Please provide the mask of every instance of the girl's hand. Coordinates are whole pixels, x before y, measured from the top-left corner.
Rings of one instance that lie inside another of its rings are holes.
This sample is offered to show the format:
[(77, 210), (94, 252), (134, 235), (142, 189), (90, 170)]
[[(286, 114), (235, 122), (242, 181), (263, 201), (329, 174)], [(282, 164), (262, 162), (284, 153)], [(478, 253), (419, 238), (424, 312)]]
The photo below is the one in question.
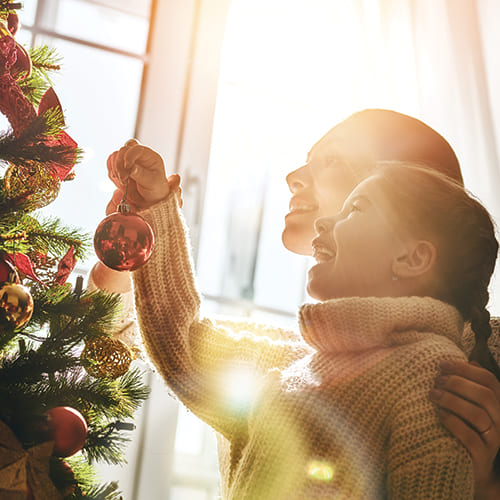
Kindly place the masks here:
[(500, 447), (500, 383), (493, 374), (475, 363), (445, 361), (441, 363), (441, 374), (436, 380), (436, 386), (432, 391), (430, 397), (433, 402), (438, 405), (440, 418), (443, 424), (468, 450), (472, 459), (474, 471), (476, 499), (500, 498), (500, 478), (495, 475), (493, 463)]
[[(119, 150), (112, 153), (107, 159), (108, 175), (122, 193), (127, 189), (127, 202), (133, 210), (145, 209), (166, 198), (171, 190), (170, 183), (166, 176), (164, 161), (160, 154), (148, 147), (140, 144), (137, 140), (131, 139)], [(170, 176), (170, 182), (179, 185), (178, 176)], [(115, 193), (114, 197), (119, 196)]]

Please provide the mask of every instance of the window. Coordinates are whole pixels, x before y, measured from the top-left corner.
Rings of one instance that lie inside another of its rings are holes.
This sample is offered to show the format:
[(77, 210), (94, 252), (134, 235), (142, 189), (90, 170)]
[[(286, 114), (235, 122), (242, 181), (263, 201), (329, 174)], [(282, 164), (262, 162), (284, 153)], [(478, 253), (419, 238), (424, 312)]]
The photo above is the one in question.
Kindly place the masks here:
[[(392, 108), (421, 118), (440, 131), (456, 148), (467, 184), (500, 219), (498, 157), (500, 123), (494, 93), (487, 92), (500, 84), (496, 53), (498, 34), (494, 21), (500, 14), (498, 1), (468, 2), (468, 9), (450, 9), (451, 1), (426, 2), (371, 0), (349, 1), (241, 0), (29, 0), (20, 16), (24, 27), (17, 38), (25, 44), (47, 43), (56, 47), (65, 60), (54, 85), (68, 118), (69, 132), (86, 152), (84, 161), (77, 168), (77, 180), (63, 185), (60, 196), (47, 210), (92, 233), (102, 218), (112, 188), (106, 178), (105, 162), (108, 154), (133, 135), (160, 151), (167, 160), (169, 171), (182, 174), (186, 216), (191, 230), (201, 288), (206, 297), (205, 312), (247, 316), (292, 326), (297, 305), (305, 299), (304, 282), (308, 261), (282, 249), (280, 233), (289, 200), (284, 175), (300, 165), (311, 145), (329, 128), (355, 110), (371, 107)], [(123, 469), (103, 468), (104, 479), (118, 479), (126, 499), (214, 500), (218, 496), (218, 476), (214, 434), (193, 415), (177, 406), (157, 374), (145, 373), (154, 393), (138, 414), (128, 453), (129, 464)], [(493, 292), (492, 313), (500, 314), (500, 297)], [(91, 262), (83, 264), (77, 272), (86, 273)]]
[(25, 2), (25, 8), (19, 13), (22, 29), (18, 38), (21, 43), (35, 46), (45, 44), (55, 48), (62, 59), (62, 69), (53, 76), (54, 87), (64, 109), (69, 132), (84, 151), (84, 159), (76, 168), (77, 180), (63, 184), (60, 194), (55, 202), (44, 210), (59, 216), (63, 215), (66, 223), (82, 228), (92, 234), (95, 228), (103, 217), (112, 186), (107, 180), (106, 159), (110, 152), (135, 134), (137, 115), (140, 102), (140, 93), (147, 46), (151, 0), (129, 1), (39, 0)]

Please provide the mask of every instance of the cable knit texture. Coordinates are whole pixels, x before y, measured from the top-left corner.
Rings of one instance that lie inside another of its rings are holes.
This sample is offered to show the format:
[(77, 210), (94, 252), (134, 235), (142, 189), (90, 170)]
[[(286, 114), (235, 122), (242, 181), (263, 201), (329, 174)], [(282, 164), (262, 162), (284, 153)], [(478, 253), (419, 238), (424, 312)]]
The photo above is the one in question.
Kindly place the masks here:
[(186, 406), (218, 432), (222, 498), (238, 500), (342, 499), (359, 500), (390, 498), (400, 500), (460, 499), (473, 498), (472, 464), (468, 453), (439, 423), (435, 408), (428, 399), (441, 359), (466, 359), (458, 345), (464, 325), (455, 308), (430, 298), (345, 298), (304, 306), (298, 312), (302, 338), (284, 330), (246, 322), (219, 322), (199, 318), (200, 297), (196, 287), (185, 227), (174, 196), (142, 213), (155, 230), (157, 241), (152, 259), (134, 274), (134, 288), (139, 324), (147, 352), (169, 386)]

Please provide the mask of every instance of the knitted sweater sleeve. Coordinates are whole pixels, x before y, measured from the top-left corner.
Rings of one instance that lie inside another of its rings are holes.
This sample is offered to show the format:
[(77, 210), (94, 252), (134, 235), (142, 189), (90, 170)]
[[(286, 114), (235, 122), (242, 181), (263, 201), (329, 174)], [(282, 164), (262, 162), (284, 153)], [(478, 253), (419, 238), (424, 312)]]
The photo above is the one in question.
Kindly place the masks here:
[(402, 369), (405, 376), (397, 396), (398, 400), (393, 409), (391, 421), (391, 435), (388, 446), (387, 490), (388, 498), (398, 500), (425, 500), (433, 498), (473, 499), (473, 478), (471, 458), (465, 448), (439, 422), (436, 409), (429, 399), (429, 392), (434, 385), (434, 381), (439, 372), (438, 364), (440, 359), (466, 359), (458, 353), (444, 355), (439, 352), (430, 353), (425, 351), (415, 353), (412, 360)]
[(141, 214), (151, 225), (155, 234), (155, 247), (151, 259), (133, 274), (136, 309), (140, 329), (146, 352), (170, 388), (183, 403), (200, 418), (229, 439), (246, 425), (247, 415), (258, 395), (259, 381), (268, 370), (285, 366), (304, 353), (304, 344), (293, 340), (284, 340), (282, 335), (269, 335), (250, 324), (241, 324), (237, 330), (234, 323), (218, 323), (199, 317), (200, 299), (195, 280), (186, 227), (174, 196), (169, 196), (166, 200), (145, 211)]

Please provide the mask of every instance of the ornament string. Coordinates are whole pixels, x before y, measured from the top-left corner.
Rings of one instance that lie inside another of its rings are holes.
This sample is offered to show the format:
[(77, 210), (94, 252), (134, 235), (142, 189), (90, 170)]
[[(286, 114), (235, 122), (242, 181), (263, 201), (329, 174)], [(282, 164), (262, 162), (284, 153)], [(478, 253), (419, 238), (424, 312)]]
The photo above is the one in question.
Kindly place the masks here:
[(130, 207), (127, 202), (127, 198), (129, 182), (129, 177), (128, 175), (125, 181), (124, 192), (122, 199), (119, 204), (117, 208), (117, 211), (123, 214), (129, 213), (130, 211)]

